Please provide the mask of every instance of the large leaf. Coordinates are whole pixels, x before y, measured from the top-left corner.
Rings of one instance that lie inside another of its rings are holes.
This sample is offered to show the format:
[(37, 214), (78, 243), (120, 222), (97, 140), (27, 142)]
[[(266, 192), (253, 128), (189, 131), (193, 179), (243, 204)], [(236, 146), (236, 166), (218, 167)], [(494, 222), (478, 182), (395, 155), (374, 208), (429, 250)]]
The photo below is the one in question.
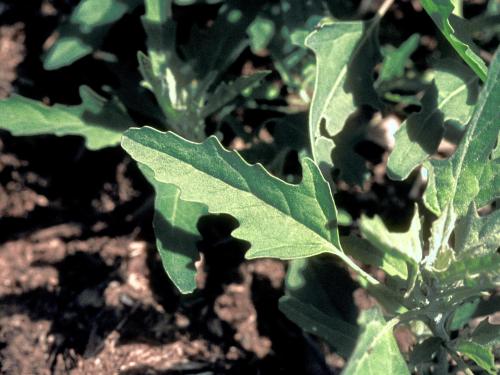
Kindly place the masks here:
[(206, 207), (198, 203), (180, 200), (180, 190), (173, 185), (164, 184), (156, 180), (151, 170), (144, 165), (139, 164), (140, 169), (155, 189), (155, 210), (153, 224), (156, 240), (156, 244), (166, 273), (181, 293), (190, 293), (196, 289), (196, 284), (195, 280), (196, 274), (195, 262), (200, 258), (197, 248), (197, 242), (202, 239), (197, 228), (198, 219), (202, 216), (208, 214)]
[[(379, 59), (379, 49), (375, 38), (378, 25), (378, 20), (364, 22), (334, 22), (325, 24), (310, 34), (306, 39), (306, 46), (313, 50), (316, 56), (316, 80), (314, 93), (310, 111), (310, 137), (314, 159), (320, 166), (326, 177), (332, 164), (332, 152), (335, 146), (333, 139), (343, 128), (348, 118), (359, 106), (366, 105), (374, 107), (379, 107), (378, 97), (373, 87), (373, 67)], [(342, 164), (335, 167), (342, 169)]]
[(351, 296), (356, 287), (347, 273), (332, 262), (333, 258), (321, 257), (307, 258), (291, 261), (286, 280), (286, 295), (280, 299), (280, 308), (289, 319), (293, 321), (305, 331), (323, 338), (343, 356), (348, 357), (354, 348), (358, 332), (354, 318), (357, 312)]
[(91, 53), (100, 46), (106, 34), (112, 25), (126, 13), (132, 10), (142, 2), (139, 0), (82, 0), (74, 10), (69, 19), (58, 31), (60, 36), (44, 57), (44, 68), (48, 70), (54, 70), (71, 64), (77, 60)]
[(456, 151), (448, 160), (433, 160), (425, 165), (429, 170), (429, 183), (424, 196), (425, 205), (437, 215), (441, 215), (445, 209), (453, 210), (459, 218), (466, 213), (471, 202), (475, 200), (481, 190), (483, 194), (491, 200), (500, 195), (500, 191), (494, 186), (480, 186), (480, 180), (486, 165), (491, 162), (490, 156), (496, 144), (499, 133), (500, 112), (498, 110), (498, 104), (500, 100), (500, 55), (498, 52), (493, 59), (487, 81), (483, 88), (469, 125)]
[(378, 309), (363, 311), (360, 317), (359, 322), (364, 328), (353, 353), (341, 375), (364, 375), (397, 374), (399, 375), (410, 374), (406, 364), (400, 352), (393, 334), (394, 322), (386, 322)]
[(477, 88), (477, 78), (464, 66), (452, 60), (445, 60), (437, 66), (433, 84), (427, 90), (422, 100), (422, 108), (420, 112), (410, 115), (395, 135), (395, 146), (389, 157), (388, 164), (388, 174), (392, 179), (403, 180), (410, 174), (412, 170), (436, 152), (445, 131), (445, 124), (449, 121), (454, 121), (464, 126), (470, 118), (476, 98)]
[(485, 82), (488, 70), (484, 62), (476, 53), (477, 48), (473, 42), (469, 32), (466, 20), (456, 15), (454, 11), (454, 5), (452, 0), (421, 0), (421, 4), (448, 41), (456, 51), (462, 58), (483, 81)]
[(121, 103), (114, 99), (108, 101), (98, 95), (89, 88), (82, 85), (80, 89), (81, 105), (70, 106), (58, 104), (50, 107), (45, 105), (40, 102), (20, 96), (14, 95), (7, 99), (0, 101), (0, 128), (10, 131), (13, 135), (20, 136), (47, 134), (53, 134), (58, 136), (71, 135), (76, 135), (84, 137), (88, 148), (94, 150), (119, 144), (123, 132), (134, 124)]
[(246, 258), (272, 257), (291, 259), (311, 256), (325, 252), (332, 253), (348, 259), (341, 251), (336, 224), (336, 211), (328, 184), (324, 180), (313, 162), (309, 159), (304, 159), (303, 168), (303, 179), (300, 185), (291, 185), (269, 175), (261, 165), (250, 166), (235, 152), (226, 152), (215, 137), (211, 137), (202, 144), (191, 143), (170, 132), (163, 133), (148, 127), (126, 131), (122, 141), (122, 147), (138, 162), (147, 166), (154, 172), (154, 178), (159, 182), (177, 186), (181, 191), (181, 199), (206, 204), (210, 213), (230, 213), (240, 222), (240, 226), (232, 233), (236, 237), (249, 241), (252, 246)]

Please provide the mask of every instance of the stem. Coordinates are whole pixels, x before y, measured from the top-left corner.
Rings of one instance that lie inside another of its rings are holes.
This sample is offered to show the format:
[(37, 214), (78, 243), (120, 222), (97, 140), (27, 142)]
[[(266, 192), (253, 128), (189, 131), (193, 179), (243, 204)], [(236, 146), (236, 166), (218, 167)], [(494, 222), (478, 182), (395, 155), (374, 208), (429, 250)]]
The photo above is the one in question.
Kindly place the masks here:
[(380, 20), (386, 13), (392, 5), (394, 2), (394, 0), (385, 0), (380, 7), (376, 13), (375, 18)]
[(366, 280), (369, 284), (374, 285), (378, 285), (381, 283), (360, 267), (348, 256), (342, 252), (338, 251), (340, 252), (335, 252), (334, 254), (341, 258), (346, 264), (359, 274), (359, 276)]

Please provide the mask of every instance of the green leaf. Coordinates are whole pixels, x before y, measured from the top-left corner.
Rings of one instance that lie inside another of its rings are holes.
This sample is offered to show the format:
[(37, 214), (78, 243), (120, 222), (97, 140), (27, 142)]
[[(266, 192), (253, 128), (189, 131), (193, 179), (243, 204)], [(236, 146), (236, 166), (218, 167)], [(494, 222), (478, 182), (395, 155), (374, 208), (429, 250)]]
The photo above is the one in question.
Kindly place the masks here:
[[(373, 68), (379, 58), (378, 44), (375, 37), (378, 26), (378, 20), (364, 22), (334, 22), (325, 24), (310, 34), (306, 39), (306, 44), (316, 55), (316, 80), (310, 112), (310, 138), (314, 159), (319, 165), (325, 176), (329, 176), (329, 169), (332, 165), (332, 154), (335, 144), (332, 138), (341, 132), (349, 116), (353, 114), (357, 108), (363, 105), (367, 105), (377, 108), (379, 104), (378, 97), (373, 86)], [(343, 165), (336, 165), (341, 170)]]
[(226, 105), (240, 95), (247, 89), (253, 87), (269, 74), (269, 71), (264, 71), (262, 72), (258, 72), (249, 76), (241, 76), (229, 83), (223, 82), (217, 86), (213, 93), (210, 93), (206, 102), (202, 108), (200, 116), (206, 118)]
[(500, 210), (497, 210), (483, 217), (478, 216), (475, 205), (471, 204), (467, 215), (457, 223), (455, 231), (455, 243), (454, 250), (458, 255), (471, 254), (478, 255), (496, 251), (500, 242)]
[(466, 20), (453, 13), (454, 7), (452, 0), (421, 0), (421, 4), (426, 11), (451, 45), (460, 56), (483, 81), (485, 81), (488, 73), (488, 70), (483, 60), (474, 51), (478, 49), (473, 42), (469, 32)]
[(484, 318), (476, 328), (470, 337), (473, 342), (477, 343), (486, 347), (495, 347), (500, 345), (500, 324), (493, 324), (489, 323), (488, 318)]
[(399, 47), (384, 53), (384, 57), (382, 66), (376, 84), (377, 85), (383, 84), (383, 82), (390, 81), (404, 76), (405, 66), (411, 55), (418, 47), (420, 39), (420, 34), (413, 34), (403, 43)]
[(483, 88), (469, 125), (463, 138), (454, 154), (446, 160), (434, 160), (426, 163), (429, 173), (429, 182), (424, 197), (424, 201), (427, 207), (437, 215), (441, 215), (447, 206), (454, 211), (459, 218), (466, 213), (471, 202), (475, 200), (481, 190), (492, 199), (500, 194), (493, 186), (480, 186), (479, 182), (485, 167), (488, 163), (492, 152), (496, 144), (499, 134), (499, 128), (500, 113), (498, 109), (498, 103), (500, 99), (500, 54), (497, 53), (493, 59), (487, 81)]
[(436, 152), (445, 132), (446, 122), (455, 121), (463, 126), (469, 121), (477, 95), (477, 79), (468, 68), (452, 60), (444, 60), (437, 66), (433, 84), (427, 89), (422, 101), (422, 108), (420, 112), (410, 115), (395, 135), (395, 146), (388, 159), (388, 174), (391, 179), (402, 180), (408, 177), (412, 170)]
[(493, 353), (486, 347), (477, 343), (469, 341), (460, 341), (456, 347), (456, 350), (462, 354), (468, 357), (485, 370), (489, 373), (493, 375), (497, 374)]
[(250, 39), (250, 45), (254, 53), (257, 53), (266, 48), (273, 37), (275, 32), (275, 25), (273, 21), (265, 17), (257, 16), (254, 21), (250, 24), (247, 31)]
[(347, 237), (341, 237), (341, 243), (343, 248), (346, 253), (364, 264), (380, 268), (382, 270), (392, 277), (397, 277), (404, 280), (408, 275), (407, 266), (405, 260), (398, 256), (393, 256), (389, 253), (386, 253), (381, 249), (373, 245), (367, 240), (352, 235)]
[[(418, 265), (422, 258), (422, 242), (420, 232), (420, 219), (417, 207), (415, 207), (414, 215), (409, 230), (403, 233), (391, 232), (387, 229), (381, 218), (377, 216), (370, 218), (363, 216), (360, 221), (360, 229), (362, 234), (371, 245), (377, 250), (361, 258), (356, 258), (361, 260), (378, 261), (378, 264), (374, 264), (386, 272), (390, 276), (398, 278), (396, 288), (404, 288), (408, 293), (413, 289), (418, 273)], [(359, 248), (355, 251), (360, 255)], [(375, 259), (369, 259), (375, 257)]]
[(388, 374), (410, 374), (405, 362), (400, 352), (393, 334), (393, 329), (396, 321), (386, 322), (378, 309), (363, 311), (360, 317), (359, 322), (364, 328), (354, 351), (341, 375), (377, 375), (385, 373)]
[(337, 349), (339, 354), (343, 356), (349, 356), (356, 343), (356, 337), (357, 327), (349, 324), (342, 320), (325, 314), (312, 305), (305, 303), (294, 297), (286, 295), (279, 299), (279, 308), (285, 314), (287, 318), (294, 322), (306, 332), (316, 335), (324, 339), (328, 344)]
[(303, 163), (303, 179), (300, 185), (291, 185), (269, 175), (261, 165), (249, 165), (235, 152), (227, 152), (215, 137), (211, 137), (201, 144), (192, 143), (170, 132), (163, 133), (148, 127), (138, 129), (131, 129), (126, 132), (122, 141), (122, 147), (138, 162), (147, 166), (154, 172), (154, 178), (159, 182), (177, 186), (181, 191), (181, 198), (187, 201), (204, 203), (211, 213), (225, 213), (233, 215), (240, 222), (240, 226), (232, 233), (235, 237), (249, 241), (253, 247), (246, 253), (247, 258), (270, 257), (291, 259), (311, 256), (325, 252), (331, 253), (348, 259), (340, 249), (336, 220), (336, 211), (329, 187), (312, 161), (306, 158)]
[(157, 248), (165, 271), (169, 277), (181, 293), (192, 293), (196, 288), (195, 278), (196, 274), (195, 263), (199, 258), (197, 243), (201, 238), (197, 228), (197, 222), (200, 217), (208, 214), (206, 207), (198, 203), (184, 201), (180, 199), (180, 191), (175, 186), (161, 183), (155, 179), (152, 171), (144, 165), (138, 164), (141, 170), (147, 179), (153, 186), (155, 190), (155, 210), (153, 222)]
[(82, 86), (79, 93), (83, 102), (79, 105), (71, 106), (56, 104), (50, 107), (45, 105), (40, 102), (20, 96), (14, 95), (7, 99), (0, 101), (0, 127), (9, 131), (15, 136), (27, 136), (45, 134), (53, 134), (58, 136), (77, 135), (85, 138), (87, 148), (95, 150), (119, 144), (123, 131), (135, 124), (117, 99), (113, 99), (108, 101), (98, 95), (88, 87)]
[(142, 2), (139, 0), (82, 0), (74, 10), (69, 19), (58, 31), (60, 36), (44, 57), (44, 68), (48, 70), (54, 70), (71, 64), (77, 60), (89, 54), (99, 47), (111, 26), (126, 13), (131, 11)]
[(294, 322), (307, 332), (314, 334), (324, 339), (343, 356), (348, 357), (354, 348), (358, 333), (358, 328), (355, 323), (357, 312), (352, 296), (356, 286), (346, 271), (341, 269), (336, 263), (334, 258), (325, 256), (313, 257), (315, 258), (298, 259), (291, 262), (287, 273), (285, 295), (280, 301), (280, 308), (288, 318)]
[[(450, 265), (444, 270), (441, 272), (435, 272), (435, 276), (440, 279), (442, 283), (451, 284), (461, 280), (466, 282), (470, 287), (474, 283), (481, 287), (483, 290), (487, 290), (499, 285), (498, 282), (498, 277), (500, 277), (500, 254), (496, 253), (488, 253), (480, 255), (469, 255), (463, 256), (456, 260), (452, 261)], [(486, 278), (490, 278), (494, 279), (490, 283), (486, 283)], [(473, 280), (479, 280), (476, 282)]]
[(480, 298), (478, 298), (470, 302), (467, 302), (457, 308), (453, 315), (452, 321), (451, 321), (449, 329), (452, 331), (462, 329), (469, 321), (473, 317), (476, 310), (480, 302)]
[(364, 237), (374, 246), (386, 253), (396, 254), (394, 255), (402, 254), (405, 259), (411, 259), (412, 262), (419, 263), (422, 258), (422, 242), (420, 233), (421, 229), (418, 207), (415, 206), (414, 214), (409, 228), (407, 232), (390, 232), (385, 225), (380, 217), (376, 216), (372, 218), (365, 216), (362, 217), (360, 223), (360, 230)]

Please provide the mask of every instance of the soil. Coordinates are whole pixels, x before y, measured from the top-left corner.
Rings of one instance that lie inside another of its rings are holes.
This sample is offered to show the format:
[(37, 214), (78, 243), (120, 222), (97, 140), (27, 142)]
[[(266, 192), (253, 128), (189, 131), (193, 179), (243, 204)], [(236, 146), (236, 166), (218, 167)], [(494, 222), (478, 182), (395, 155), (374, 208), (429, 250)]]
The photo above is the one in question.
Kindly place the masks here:
[[(0, 275), (0, 372), (6, 374), (78, 374), (101, 373), (117, 374), (212, 373), (263, 373), (288, 372), (300, 369), (300, 373), (331, 373), (320, 354), (320, 346), (306, 337), (278, 311), (277, 301), (282, 293), (285, 264), (270, 259), (243, 263), (243, 246), (235, 241), (219, 241), (230, 232), (215, 234), (206, 229), (200, 246), (204, 255), (204, 267), (198, 280), (199, 291), (187, 297), (180, 296), (164, 273), (155, 248), (150, 227), (152, 211), (147, 202), (151, 192), (134, 165), (118, 150), (106, 150), (95, 153), (83, 151), (75, 161), (74, 148), (82, 145), (76, 138), (68, 148), (68, 140), (52, 137), (42, 140), (16, 139), (2, 132), (0, 164)], [(55, 155), (44, 153), (48, 146), (59, 150), (57, 158), (73, 165), (70, 169), (56, 167)], [(106, 160), (104, 170), (97, 171), (93, 168), (98, 160)], [(218, 217), (206, 220), (226, 221)]]

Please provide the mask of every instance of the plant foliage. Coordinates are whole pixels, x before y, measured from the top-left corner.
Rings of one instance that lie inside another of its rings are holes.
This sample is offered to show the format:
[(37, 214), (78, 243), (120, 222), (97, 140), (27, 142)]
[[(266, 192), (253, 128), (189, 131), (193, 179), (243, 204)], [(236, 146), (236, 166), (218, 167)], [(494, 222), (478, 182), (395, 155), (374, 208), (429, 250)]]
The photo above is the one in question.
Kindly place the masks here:
[[(154, 189), (154, 227), (156, 243), (166, 273), (181, 293), (194, 292), (200, 235), (197, 225), (201, 217), (211, 214), (229, 214), (240, 224), (231, 235), (248, 243), (246, 259), (269, 257), (290, 261), (284, 295), (278, 304), (285, 315), (308, 332), (322, 338), (348, 361), (342, 374), (371, 374), (448, 373), (450, 355), (456, 370), (472, 373), (471, 367), (496, 374), (494, 350), (499, 344), (500, 328), (484, 317), (476, 328), (467, 323), (478, 315), (478, 305), (494, 306), (494, 294), (500, 285), (500, 214), (497, 206), (500, 198), (500, 53), (493, 54), (488, 69), (470, 32), (482, 17), (469, 24), (464, 18), (459, 0), (421, 0), (421, 4), (458, 56), (439, 59), (423, 75), (415, 68), (412, 56), (419, 47), (420, 35), (416, 33), (392, 46), (379, 46), (383, 17), (393, 2), (386, 0), (371, 19), (340, 20), (350, 8), (339, 5), (343, 2), (284, 0), (276, 2), (145, 0), (142, 24), (147, 36), (145, 51), (138, 51), (139, 78), (128, 91), (106, 87), (107, 100), (84, 85), (80, 88), (81, 105), (47, 105), (19, 95), (0, 101), (0, 126), (14, 135), (25, 136), (45, 134), (82, 136), (89, 150), (119, 145), (136, 163)], [(406, 118), (396, 132), (386, 167), (389, 178), (408, 181), (416, 169), (428, 181), (421, 204), (415, 204), (409, 227), (395, 231), (382, 216), (362, 214), (353, 221), (345, 211), (337, 210), (335, 193), (342, 182), (363, 191), (370, 176), (370, 164), (359, 151), (376, 117), (395, 112)], [(139, 1), (104, 1), (82, 0), (59, 30), (60, 37), (44, 57), (45, 69), (58, 69), (98, 50), (114, 23), (143, 4)], [(208, 27), (193, 23), (186, 32), (175, 15), (175, 7), (190, 7), (199, 2), (215, 11)], [(273, 63), (251, 74), (233, 74), (240, 56), (263, 55)], [(379, 305), (359, 312), (352, 300), (352, 292), (360, 284)], [(255, 129), (247, 130), (241, 112), (263, 110), (274, 114)], [(393, 331), (398, 326), (410, 331), (415, 344), (410, 353), (400, 353)], [(226, 149), (228, 132), (246, 145), (241, 152)], [(291, 155), (299, 155), (298, 173), (287, 172)], [(111, 73), (123, 79), (123, 71), (110, 59), (107, 63)], [(445, 141), (455, 150), (447, 155), (436, 155)], [(180, 41), (180, 29), (188, 34)], [(356, 285), (343, 266), (354, 275)], [(488, 43), (495, 39), (486, 32)], [(491, 18), (491, 4), (485, 17)], [(309, 107), (309, 118), (302, 108)]]

